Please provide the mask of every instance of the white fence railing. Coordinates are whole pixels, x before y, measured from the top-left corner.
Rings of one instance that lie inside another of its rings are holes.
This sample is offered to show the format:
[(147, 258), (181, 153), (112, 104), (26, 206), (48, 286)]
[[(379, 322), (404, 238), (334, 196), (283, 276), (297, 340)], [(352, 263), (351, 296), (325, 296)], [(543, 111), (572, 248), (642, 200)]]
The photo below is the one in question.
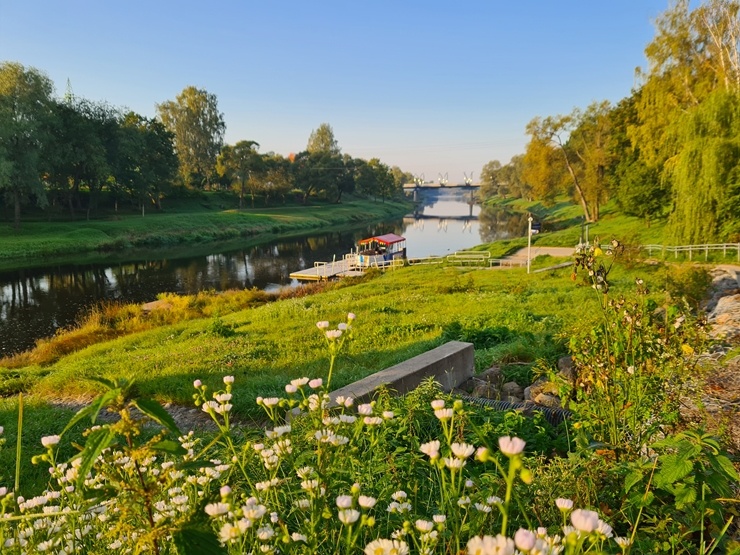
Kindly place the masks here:
[(740, 243), (722, 243), (718, 244), (686, 245), (681, 246), (647, 245), (642, 245), (640, 248), (648, 251), (648, 256), (653, 256), (654, 252), (659, 253), (664, 257), (671, 252), (674, 256), (674, 258), (678, 258), (679, 254), (688, 253), (689, 260), (693, 260), (694, 257), (704, 255), (704, 259), (708, 260), (710, 251), (722, 251), (723, 257), (727, 257), (728, 251), (731, 255), (734, 251), (738, 262), (740, 262)]

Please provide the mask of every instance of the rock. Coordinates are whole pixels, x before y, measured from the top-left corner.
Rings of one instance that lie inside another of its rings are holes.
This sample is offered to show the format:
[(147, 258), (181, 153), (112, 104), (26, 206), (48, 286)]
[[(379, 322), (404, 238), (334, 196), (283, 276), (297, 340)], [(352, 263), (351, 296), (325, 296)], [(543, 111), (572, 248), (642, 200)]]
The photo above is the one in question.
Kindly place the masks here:
[(572, 357), (570, 356), (560, 357), (557, 364), (560, 376), (567, 381), (572, 383), (575, 381), (577, 373), (574, 366)]
[(471, 394), (473, 397), (477, 397), (491, 399), (498, 399), (501, 397), (501, 393), (497, 385), (490, 382), (484, 381), (477, 378), (472, 378), (475, 384)]
[(540, 377), (531, 385), (524, 389), (523, 396), (524, 401), (534, 401), (534, 398), (539, 394), (543, 392), (549, 382), (543, 377)]
[(494, 384), (498, 387), (503, 383), (503, 376), (500, 367), (496, 366), (493, 366), (480, 374), (476, 377), (481, 380)]
[(544, 393), (539, 393), (534, 400), (536, 404), (552, 408), (557, 408), (561, 407), (560, 399), (557, 396)]
[(501, 389), (502, 399), (509, 402), (521, 402), (523, 399), (523, 388), (517, 383), (512, 381), (504, 384)]

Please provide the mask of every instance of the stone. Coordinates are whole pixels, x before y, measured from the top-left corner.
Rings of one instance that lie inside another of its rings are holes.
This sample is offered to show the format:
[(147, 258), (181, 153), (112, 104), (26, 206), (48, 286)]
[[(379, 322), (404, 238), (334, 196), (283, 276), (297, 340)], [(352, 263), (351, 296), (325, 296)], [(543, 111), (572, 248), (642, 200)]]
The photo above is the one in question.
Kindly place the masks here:
[(560, 400), (557, 396), (544, 393), (540, 393), (535, 397), (534, 402), (538, 404), (546, 407), (555, 408), (560, 408), (561, 406)]
[(503, 384), (501, 389), (502, 399), (509, 402), (519, 402), (523, 400), (523, 396), (524, 392), (522, 387), (517, 383), (513, 381)]
[(577, 375), (573, 360), (571, 356), (560, 357), (557, 364), (559, 372), (558, 373), (562, 378), (569, 382), (573, 383), (575, 380)]
[(546, 378), (540, 377), (532, 384), (524, 389), (523, 394), (523, 399), (526, 401), (533, 401), (536, 396), (544, 391), (547, 386), (548, 382)]
[(474, 378), (475, 384), (471, 394), (474, 397), (493, 399), (501, 399), (501, 392), (497, 384), (481, 380), (477, 378)]

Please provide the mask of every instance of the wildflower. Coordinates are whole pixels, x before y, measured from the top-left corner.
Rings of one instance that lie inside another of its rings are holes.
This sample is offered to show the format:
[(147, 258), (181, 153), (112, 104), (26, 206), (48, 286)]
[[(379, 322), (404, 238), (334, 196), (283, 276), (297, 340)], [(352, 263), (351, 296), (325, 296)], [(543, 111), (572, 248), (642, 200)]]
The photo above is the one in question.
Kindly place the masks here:
[(694, 353), (694, 349), (690, 346), (687, 344), (682, 344), (681, 347), (682, 353), (686, 356), (690, 356)]
[(431, 402), (431, 406), (435, 411), (441, 409), (443, 409), (445, 405), (445, 401), (441, 399), (438, 399)]
[(358, 504), (359, 502), (360, 507), (367, 509), (373, 508), (377, 501), (375, 498), (368, 496), (360, 495), (358, 499)]
[(193, 383), (193, 387), (197, 389), (201, 388), (202, 386), (202, 382), (200, 379), (196, 379)]
[(324, 381), (320, 378), (315, 378), (317, 379), (313, 379), (308, 382), (309, 387), (313, 389), (317, 389), (321, 387)]
[(487, 462), (490, 458), (490, 451), (485, 447), (479, 447), (476, 452), (475, 456), (476, 460), (478, 460), (481, 462)]
[(394, 492), (391, 497), (396, 501), (398, 501), (405, 500), (408, 496), (406, 492), (402, 490), (401, 490)]
[(349, 322), (353, 321), (356, 317), (356, 316), (354, 313), (350, 312), (349, 314), (348, 312), (347, 318)]
[(420, 451), (431, 458), (432, 460), (436, 460), (439, 456), (440, 442), (439, 440), (434, 440), (430, 442), (425, 443), (420, 446)]
[(632, 542), (631, 538), (621, 537), (615, 537), (614, 539), (617, 544), (623, 549), (630, 546)]
[(559, 510), (563, 512), (567, 512), (573, 508), (573, 501), (569, 499), (562, 498), (558, 498), (555, 503)]
[(257, 537), (263, 541), (267, 541), (273, 537), (275, 533), (273, 528), (269, 525), (265, 525), (257, 530)]
[(360, 516), (360, 512), (356, 510), (352, 509), (343, 509), (338, 512), (338, 517), (341, 522), (346, 525), (351, 524), (357, 521)]
[(222, 498), (227, 497), (231, 494), (232, 490), (231, 489), (228, 485), (225, 485), (220, 488), (220, 494)]
[(268, 408), (271, 408), (278, 405), (280, 400), (279, 398), (275, 397), (272, 397), (268, 398), (262, 398), (261, 400), (263, 405)]
[(50, 447), (54, 446), (58, 444), (60, 440), (60, 436), (58, 435), (51, 435), (49, 436), (45, 436), (41, 438), (41, 442), (44, 447)]
[(394, 418), (395, 416), (394, 412), (392, 411), (383, 411), (382, 413), (382, 417), (387, 420), (390, 420)]
[(363, 419), (364, 424), (370, 426), (378, 425), (382, 424), (383, 420), (381, 417), (373, 416), (375, 417), (368, 416)]
[(449, 420), (453, 417), (454, 412), (452, 408), (447, 409), (439, 409), (434, 411), (435, 417), (437, 417), (440, 421), (444, 421)]
[(336, 330), (329, 330), (325, 332), (327, 339), (331, 340), (335, 340), (342, 336), (342, 330), (338, 329)]
[(430, 521), (420, 519), (415, 521), (415, 525), (416, 529), (420, 532), (428, 532), (432, 531), (434, 527), (434, 523)]
[(470, 497), (466, 496), (462, 496), (464, 497), (460, 497), (457, 501), (458, 506), (463, 507), (470, 505), (471, 501)]
[(364, 404), (362, 404), (357, 407), (357, 410), (359, 414), (367, 416), (372, 415), (373, 411), (373, 409), (372, 404), (368, 403)]
[(486, 502), (490, 505), (498, 505), (503, 503), (502, 499), (497, 496), (489, 496), (486, 500)]
[(475, 447), (471, 445), (464, 443), (451, 443), (450, 447), (453, 453), (457, 458), (461, 459), (465, 459), (471, 455), (475, 452)]
[(495, 537), (487, 536), (480, 537), (476, 536), (470, 539), (467, 545), (467, 551), (468, 555), (513, 555), (515, 551), (514, 541), (499, 534)]
[(492, 509), (489, 505), (487, 505), (481, 503), (477, 502), (473, 505), (477, 510), (485, 513), (489, 513), (493, 510)]
[(341, 495), (336, 498), (336, 504), (338, 508), (343, 509), (347, 509), (351, 507), (352, 503), (352, 496), (348, 495)]
[(233, 375), (227, 375), (229, 376), (225, 376), (223, 379), (224, 384), (229, 385), (233, 384), (235, 380), (235, 379)]
[(593, 511), (581, 509), (576, 509), (571, 514), (571, 523), (576, 529), (582, 532), (589, 533), (595, 530), (598, 525), (599, 519), (598, 514)]
[(474, 487), (475, 485), (474, 481), (470, 479), (467, 479), (465, 483), (465, 487), (469, 489)]
[(296, 379), (293, 380), (289, 383), (297, 388), (299, 388), (309, 383), (309, 378), (305, 377), (304, 377)]
[(611, 526), (605, 522), (603, 520), (599, 519), (596, 527), (596, 531), (607, 538), (611, 538), (613, 535), (613, 530)]
[(218, 502), (218, 503), (207, 504), (205, 508), (205, 512), (212, 517), (228, 513), (230, 508), (229, 504), (227, 503)]
[(442, 459), (446, 467), (452, 470), (456, 470), (461, 469), (465, 465), (465, 461), (462, 459), (447, 457)]
[(344, 323), (339, 323), (337, 327), (338, 330), (345, 331), (349, 328), (348, 324)]
[(295, 386), (291, 384), (286, 384), (285, 387), (285, 392), (288, 394), (293, 394), (297, 392), (298, 388)]
[(300, 541), (306, 543), (307, 543), (307, 537), (306, 535), (295, 532), (294, 531), (291, 535), (291, 537), (292, 541), (296, 542)]
[(396, 539), (391, 540), (387, 539), (378, 539), (369, 543), (364, 550), (365, 555), (408, 555), (409, 551), (408, 545), (403, 541)]
[(524, 449), (526, 442), (520, 438), (507, 436), (501, 436), (498, 440), (500, 450), (506, 457), (513, 457), (522, 453)]
[(318, 329), (325, 329), (329, 328), (329, 324), (330, 325), (328, 321), (319, 321), (321, 322), (317, 322), (316, 327), (317, 325)]
[(515, 544), (518, 549), (523, 552), (528, 552), (534, 548), (536, 541), (536, 535), (532, 532), (525, 529), (521, 528), (515, 533), (514, 540)]
[(435, 523), (439, 524), (443, 524), (446, 520), (446, 515), (442, 514), (434, 514), (432, 518)]

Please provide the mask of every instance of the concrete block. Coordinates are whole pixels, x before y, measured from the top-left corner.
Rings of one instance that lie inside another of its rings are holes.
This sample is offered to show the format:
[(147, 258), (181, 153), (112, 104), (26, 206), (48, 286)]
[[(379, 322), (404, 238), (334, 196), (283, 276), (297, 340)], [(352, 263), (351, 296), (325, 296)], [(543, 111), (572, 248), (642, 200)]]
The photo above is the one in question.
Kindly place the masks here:
[(441, 384), (444, 391), (449, 392), (473, 376), (474, 370), (474, 348), (472, 343), (453, 341), (412, 358), (334, 391), (330, 393), (332, 402), (339, 396), (352, 397), (358, 402), (366, 402), (372, 399), (373, 392), (381, 386), (385, 385), (399, 394), (404, 394), (414, 389), (427, 378), (432, 377)]

